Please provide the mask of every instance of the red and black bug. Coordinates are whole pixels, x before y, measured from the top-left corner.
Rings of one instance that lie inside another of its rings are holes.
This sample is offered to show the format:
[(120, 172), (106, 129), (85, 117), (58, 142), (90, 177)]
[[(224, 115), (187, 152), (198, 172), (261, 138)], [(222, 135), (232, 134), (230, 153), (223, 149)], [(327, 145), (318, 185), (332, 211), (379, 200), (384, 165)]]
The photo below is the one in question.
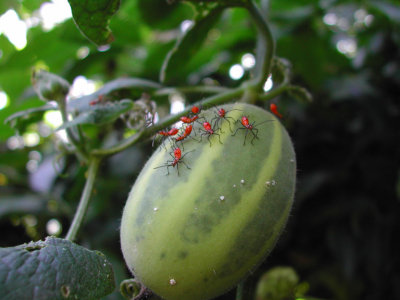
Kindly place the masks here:
[(196, 115), (192, 117), (184, 116), (180, 117), (180, 121), (181, 121), (186, 124), (190, 124), (196, 121), (196, 119), (197, 121), (199, 117), (200, 116)]
[(157, 133), (153, 140), (152, 145), (153, 146), (154, 146), (154, 142), (157, 137), (161, 137), (162, 141), (166, 138), (174, 136), (179, 132), (179, 129), (173, 127), (169, 130), (168, 131), (162, 130), (158, 132)]
[(219, 128), (221, 124), (222, 126), (222, 121), (225, 120), (228, 122), (231, 133), (233, 133), (231, 126), (231, 119), (234, 123), (236, 121), (235, 119), (229, 116), (227, 116), (228, 113), (234, 110), (239, 110), (237, 109), (230, 110), (228, 111), (223, 108), (221, 108), (215, 107), (215, 115), (211, 120), (212, 125), (213, 123), (213, 128)]
[(177, 169), (178, 175), (179, 177), (179, 164), (181, 163), (185, 165), (187, 169), (191, 169), (190, 168), (183, 160), (184, 157), (189, 153), (195, 151), (193, 150), (188, 152), (182, 155), (182, 152), (180, 148), (179, 147), (175, 147), (177, 148), (174, 148), (174, 151), (169, 153), (172, 158), (172, 160), (167, 160), (167, 162), (165, 164), (158, 167), (153, 168), (155, 169), (165, 167), (167, 168), (167, 175), (169, 175), (169, 167), (176, 167)]
[(193, 106), (191, 109), (191, 113), (195, 115), (201, 114), (200, 113), (202, 110), (202, 106), (198, 107), (200, 106)]
[(273, 114), (280, 118), (281, 118), (284, 116), (278, 112), (277, 105), (275, 103), (271, 103), (270, 105), (270, 109)]
[[(175, 142), (181, 142), (182, 148), (184, 151), (184, 147), (183, 140), (184, 140), (189, 137), (193, 129), (193, 126), (191, 125), (187, 125), (184, 130), (182, 134), (181, 134), (175, 138)], [(197, 141), (197, 140), (192, 137), (189, 138), (191, 138)]]
[(183, 134), (178, 136), (178, 137), (175, 138), (176, 141), (182, 141), (190, 135), (192, 131), (193, 127), (192, 125), (189, 125), (185, 127)]
[[(206, 135), (211, 147), (211, 142), (210, 137), (214, 135), (217, 135), (220, 143), (222, 144), (221, 139), (220, 141), (220, 136), (212, 127), (210, 123), (206, 121), (201, 125), (203, 125), (203, 129), (200, 129), (200, 135), (202, 139), (202, 136)], [(201, 143), (201, 140), (200, 141)]]
[(102, 102), (103, 102), (104, 98), (104, 97), (101, 93), (96, 99), (89, 102), (89, 105), (92, 106), (96, 105)]
[[(267, 120), (263, 122), (256, 124), (254, 123), (256, 122), (250, 123), (248, 116), (242, 116), (240, 120), (242, 127), (237, 128), (234, 134), (231, 135), (233, 136), (237, 134), (238, 130), (246, 130), (245, 137), (243, 145), (245, 145), (246, 139), (249, 132), (253, 135), (251, 142), (253, 144), (254, 139), (258, 139), (258, 128), (255, 127), (265, 123), (274, 120)], [(237, 122), (239, 121), (238, 119)]]

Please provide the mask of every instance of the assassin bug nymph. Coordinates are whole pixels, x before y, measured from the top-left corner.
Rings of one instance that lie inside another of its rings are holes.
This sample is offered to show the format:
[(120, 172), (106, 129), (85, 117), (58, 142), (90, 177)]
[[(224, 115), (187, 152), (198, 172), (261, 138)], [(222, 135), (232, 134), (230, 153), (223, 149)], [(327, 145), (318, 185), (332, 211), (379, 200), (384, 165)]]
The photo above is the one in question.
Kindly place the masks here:
[[(192, 132), (193, 126), (191, 125), (187, 125), (184, 129), (183, 133), (179, 135), (175, 138), (175, 143), (176, 145), (179, 141), (181, 143), (182, 147), (183, 151), (184, 150), (184, 146), (183, 141), (190, 136), (191, 132)], [(197, 141), (197, 140), (192, 137), (189, 138), (191, 138)]]
[(194, 151), (194, 150), (187, 152), (186, 153), (182, 155), (182, 152), (180, 148), (179, 147), (175, 147), (173, 152), (169, 152), (169, 153), (172, 158), (172, 160), (167, 160), (167, 162), (165, 164), (158, 167), (153, 168), (155, 169), (165, 167), (167, 168), (167, 174), (165, 175), (169, 175), (169, 167), (174, 167), (176, 166), (178, 174), (179, 177), (179, 164), (182, 163), (185, 165), (187, 169), (191, 169), (190, 168), (183, 160), (184, 157), (189, 153)]
[(229, 116), (227, 116), (228, 113), (235, 110), (240, 110), (238, 109), (233, 109), (228, 111), (221, 107), (222, 108), (215, 107), (215, 115), (211, 120), (211, 124), (213, 124), (213, 128), (218, 128), (221, 121), (221, 125), (222, 125), (222, 121), (225, 120), (228, 122), (231, 133), (233, 133), (233, 131), (231, 127), (231, 123), (230, 121), (231, 119), (234, 123), (235, 122), (237, 121), (233, 118)]
[(204, 122), (203, 125), (203, 129), (200, 129), (200, 135), (201, 137), (200, 141), (201, 143), (202, 136), (206, 135), (211, 147), (211, 142), (210, 137), (213, 135), (217, 135), (220, 143), (222, 144), (220, 137), (220, 135), (214, 130), (209, 122)]
[[(258, 128), (255, 126), (258, 126), (267, 122), (274, 121), (272, 120), (267, 120), (263, 122), (256, 124), (255, 123), (255, 122), (250, 123), (248, 116), (242, 116), (240, 120), (242, 127), (238, 127), (232, 136), (237, 135), (235, 134), (239, 131), (237, 130), (246, 130), (245, 137), (243, 144), (244, 145), (245, 145), (246, 139), (249, 132), (253, 135), (253, 137), (251, 141), (251, 144), (253, 144), (254, 139), (258, 139)], [(239, 122), (239, 120), (235, 121), (238, 122)]]
[(163, 139), (174, 136), (179, 132), (179, 129), (173, 127), (169, 130), (162, 130), (158, 132), (157, 133), (152, 142), (152, 146), (154, 146), (155, 139), (158, 137), (162, 137), (160, 138)]

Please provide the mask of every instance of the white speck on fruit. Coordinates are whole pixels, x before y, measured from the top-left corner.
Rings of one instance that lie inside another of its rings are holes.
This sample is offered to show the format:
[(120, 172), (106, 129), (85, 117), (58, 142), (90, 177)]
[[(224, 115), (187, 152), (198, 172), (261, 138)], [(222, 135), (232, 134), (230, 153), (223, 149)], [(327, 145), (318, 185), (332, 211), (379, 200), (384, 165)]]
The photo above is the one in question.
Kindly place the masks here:
[(266, 187), (275, 186), (277, 182), (274, 180), (270, 180), (272, 181), (266, 181), (265, 184)]
[(176, 285), (177, 284), (176, 280), (172, 278), (172, 279), (169, 280), (169, 284), (172, 286)]
[(243, 184), (245, 183), (245, 180), (243, 179), (241, 179), (240, 183)]
[(219, 198), (222, 202), (225, 198), (224, 196), (220, 196)]

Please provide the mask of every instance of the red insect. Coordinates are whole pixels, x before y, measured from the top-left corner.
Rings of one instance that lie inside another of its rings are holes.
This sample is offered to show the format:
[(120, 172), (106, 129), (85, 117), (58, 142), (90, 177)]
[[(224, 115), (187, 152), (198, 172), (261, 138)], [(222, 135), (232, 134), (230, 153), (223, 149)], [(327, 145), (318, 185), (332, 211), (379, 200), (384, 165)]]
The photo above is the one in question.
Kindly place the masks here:
[(272, 113), (276, 115), (277, 117), (282, 118), (283, 116), (283, 115), (279, 113), (277, 109), (277, 105), (273, 103), (270, 104), (270, 109)]
[[(237, 134), (238, 130), (246, 130), (245, 137), (243, 145), (245, 145), (246, 139), (249, 132), (251, 132), (253, 136), (251, 143), (253, 144), (254, 139), (258, 139), (258, 128), (255, 127), (265, 123), (274, 120), (267, 120), (263, 122), (256, 124), (254, 123), (256, 122), (250, 123), (248, 116), (242, 116), (240, 122), (243, 127), (241, 127), (237, 128), (234, 134), (231, 135), (233, 136)], [(239, 121), (238, 119), (237, 122)]]
[(220, 124), (224, 120), (228, 121), (229, 126), (231, 133), (233, 133), (230, 120), (234, 121), (235, 123), (235, 119), (229, 116), (227, 116), (228, 113), (234, 110), (238, 110), (239, 109), (235, 109), (228, 111), (227, 111), (223, 108), (215, 108), (215, 114), (214, 118), (211, 119), (211, 123), (213, 123), (213, 128), (218, 128)]
[(189, 136), (192, 131), (192, 125), (188, 125), (185, 129), (183, 134), (175, 138), (176, 141), (181, 141), (185, 139), (185, 138)]
[(206, 135), (211, 147), (211, 142), (210, 137), (213, 135), (217, 135), (220, 143), (222, 144), (221, 140), (220, 139), (220, 135), (217, 133), (215, 131), (212, 127), (210, 123), (208, 122), (204, 122), (203, 125), (203, 129), (201, 129), (202, 133), (200, 134), (202, 139), (202, 136)]
[(197, 106), (193, 106), (191, 109), (191, 112), (195, 115), (197, 115), (201, 112), (202, 108)]
[(172, 128), (168, 131), (159, 131), (158, 134), (164, 136), (173, 136), (177, 134), (179, 130), (176, 128)]
[(154, 146), (154, 142), (157, 137), (161, 136), (162, 140), (164, 137), (164, 139), (175, 135), (177, 134), (179, 130), (176, 128), (171, 128), (171, 129), (167, 131), (162, 131), (164, 130), (159, 131), (153, 140), (152, 145), (153, 146)]
[(195, 151), (193, 150), (188, 152), (183, 155), (181, 149), (177, 147), (177, 148), (174, 149), (174, 151), (169, 153), (172, 158), (172, 160), (167, 160), (167, 162), (165, 164), (158, 167), (153, 168), (155, 169), (165, 167), (167, 167), (167, 175), (169, 175), (169, 167), (174, 167), (176, 166), (178, 174), (179, 177), (179, 164), (182, 163), (186, 166), (187, 169), (191, 169), (190, 168), (183, 160), (184, 157), (189, 153)]
[(103, 101), (104, 96), (103, 95), (99, 95), (97, 99), (90, 101), (89, 104), (90, 106), (94, 106), (94, 105), (98, 104)]
[(196, 115), (192, 117), (184, 116), (181, 117), (180, 120), (181, 121), (186, 124), (190, 124), (196, 121), (199, 117), (200, 116)]

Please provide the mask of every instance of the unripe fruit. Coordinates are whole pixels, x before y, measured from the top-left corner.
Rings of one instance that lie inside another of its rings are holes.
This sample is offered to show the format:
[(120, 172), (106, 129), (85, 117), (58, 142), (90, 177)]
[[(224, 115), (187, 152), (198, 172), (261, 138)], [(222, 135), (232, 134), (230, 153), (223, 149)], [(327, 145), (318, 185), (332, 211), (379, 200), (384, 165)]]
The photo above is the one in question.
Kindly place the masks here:
[[(295, 154), (290, 138), (278, 119), (270, 113), (253, 105), (240, 103), (221, 106), (227, 111), (229, 119), (221, 120), (221, 130), (216, 131), (220, 136), (210, 135), (211, 147), (205, 134), (201, 142), (191, 139), (185, 139), (182, 154), (188, 153), (182, 159), (190, 169), (182, 163), (170, 168), (168, 176), (166, 168), (156, 168), (165, 164), (173, 150), (167, 145), (167, 152), (162, 148), (154, 152), (138, 177), (131, 191), (123, 213), (121, 227), (121, 244), (125, 260), (130, 269), (143, 284), (167, 300), (202, 300), (211, 299), (234, 287), (270, 253), (286, 223), (292, 205), (295, 186), (296, 168)], [(201, 113), (210, 124), (216, 115), (216, 109), (210, 109)], [(242, 128), (243, 116), (247, 116), (250, 124), (254, 124), (253, 132)], [(197, 124), (193, 130), (198, 131), (201, 126)]]

